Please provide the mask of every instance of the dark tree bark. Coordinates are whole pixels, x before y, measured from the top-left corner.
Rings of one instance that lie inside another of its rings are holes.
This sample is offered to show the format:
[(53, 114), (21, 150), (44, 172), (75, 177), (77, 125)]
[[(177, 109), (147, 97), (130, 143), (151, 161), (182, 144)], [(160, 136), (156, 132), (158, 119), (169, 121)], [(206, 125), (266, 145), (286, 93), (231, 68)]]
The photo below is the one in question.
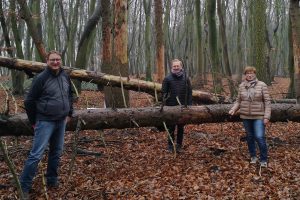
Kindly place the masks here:
[[(112, 32), (112, 27), (111, 14), (112, 16), (111, 4), (110, 0), (103, 0), (101, 1), (102, 7), (102, 45), (103, 43), (102, 50), (102, 60), (101, 71), (108, 74), (111, 74), (112, 66), (112, 37), (111, 30)], [(111, 91), (111, 86), (104, 86), (105, 101), (105, 105), (108, 107), (113, 107), (113, 95)], [(101, 89), (100, 86), (103, 87), (103, 85), (98, 85), (98, 88)]]
[[(164, 122), (169, 123), (198, 124), (205, 123), (211, 123), (235, 121), (240, 121), (239, 116), (229, 116), (228, 112), (232, 105), (210, 105), (206, 106), (193, 106), (185, 108), (180, 106), (163, 107), (162, 112), (160, 107), (131, 108), (119, 109), (101, 109), (81, 110), (75, 111), (75, 114), (68, 126), (66, 130), (75, 131), (78, 119), (85, 121), (82, 125), (82, 130), (94, 130), (116, 128), (121, 129), (126, 128), (147, 127), (151, 126), (162, 127)], [(20, 114), (12, 117), (1, 117), (0, 122), (0, 136), (11, 135), (32, 135), (32, 129), (28, 121), (26, 114)], [(272, 112), (271, 121), (300, 121), (300, 105), (282, 104), (272, 104)]]
[(294, 59), (294, 68), (295, 72), (294, 77), (295, 75), (296, 91), (296, 98), (298, 103), (300, 103), (300, 86), (299, 88), (300, 82), (300, 19), (300, 13), (299, 0), (291, 0), (290, 3), (290, 15), (292, 34), (293, 51)]

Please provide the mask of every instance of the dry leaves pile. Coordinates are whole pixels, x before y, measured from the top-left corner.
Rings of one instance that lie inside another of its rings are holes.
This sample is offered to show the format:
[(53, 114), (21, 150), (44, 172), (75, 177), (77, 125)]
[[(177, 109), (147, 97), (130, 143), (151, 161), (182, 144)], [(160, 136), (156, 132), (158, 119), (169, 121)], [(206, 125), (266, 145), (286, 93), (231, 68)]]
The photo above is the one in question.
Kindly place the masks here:
[[(50, 199), (300, 199), (300, 137), (299, 133), (300, 123), (285, 122), (287, 123), (273, 123), (267, 127), (267, 140), (269, 148), (269, 165), (267, 169), (260, 170), (259, 165), (250, 165), (246, 143), (240, 139), (244, 134), (242, 123), (227, 123), (192, 125), (186, 126), (183, 152), (175, 155), (166, 150), (166, 132), (160, 132), (154, 128), (147, 128), (116, 130), (92, 131), (81, 131), (79, 135), (78, 148), (93, 153), (101, 153), (96, 155), (87, 155), (77, 154), (74, 167), (71, 176), (69, 172), (72, 158), (73, 132), (66, 132), (65, 151), (62, 157), (60, 172), (60, 188), (55, 190), (46, 190)], [(21, 171), (31, 145), (31, 137), (21, 137), (17, 143), (12, 137), (4, 137), (7, 143), (10, 156), (14, 163), (18, 173)], [(0, 153), (0, 199), (17, 199), (17, 193), (11, 182), (11, 175), (4, 161), (2, 153)], [(89, 106), (103, 106), (103, 95), (98, 92), (83, 92), (79, 101), (76, 105), (77, 108)], [(32, 199), (46, 199), (45, 192), (42, 182), (42, 176), (46, 168), (46, 157), (41, 164), (33, 185), (34, 191), (32, 195)], [(135, 93), (131, 97), (135, 107), (150, 104), (149, 97)]]

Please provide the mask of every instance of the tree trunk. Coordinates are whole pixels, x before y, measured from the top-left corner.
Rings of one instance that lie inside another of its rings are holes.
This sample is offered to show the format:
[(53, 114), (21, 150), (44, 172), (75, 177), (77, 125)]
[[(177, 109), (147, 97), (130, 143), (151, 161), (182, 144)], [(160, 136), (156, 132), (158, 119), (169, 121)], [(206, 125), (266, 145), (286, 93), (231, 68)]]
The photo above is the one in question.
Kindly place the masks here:
[[(95, 29), (100, 19), (101, 11), (101, 2), (99, 1), (98, 0), (96, 9), (93, 12), (85, 25), (84, 30), (81, 37), (79, 42), (78, 47), (77, 55), (75, 63), (76, 68), (84, 69), (87, 65), (89, 57), (90, 57), (89, 53), (91, 53), (88, 48), (91, 41), (95, 40)], [(81, 82), (76, 80), (75, 85), (77, 89), (79, 91), (77, 92), (81, 92)], [(93, 9), (95, 6), (95, 0), (91, 2)]]
[(201, 23), (202, 25), (201, 18), (201, 2), (200, 0), (196, 0), (195, 5), (196, 8), (195, 9), (196, 20), (195, 25), (196, 25), (197, 43), (197, 74), (199, 78), (198, 82), (199, 80), (198, 86), (201, 88), (205, 87), (204, 86), (203, 76), (204, 72), (203, 65), (203, 57), (202, 38), (202, 34), (201, 32), (202, 28)]
[[(102, 55), (102, 60), (101, 71), (105, 73), (111, 74), (112, 66), (112, 36), (111, 32), (112, 28), (111, 17), (111, 5), (110, 0), (103, 0), (101, 1), (102, 7)], [(113, 96), (111, 90), (111, 86), (104, 86), (105, 101), (105, 105), (108, 107), (112, 107), (113, 100)], [(100, 90), (102, 86), (103, 88), (103, 85), (98, 85), (98, 87)]]
[(295, 88), (295, 76), (294, 78), (295, 72), (294, 63), (293, 46), (293, 41), (291, 20), (291, 16), (289, 19), (288, 33), (289, 35), (289, 47), (288, 62), (288, 66), (290, 81), (288, 93), (286, 97), (289, 98), (294, 98), (296, 97)]
[(292, 41), (293, 45), (294, 65), (295, 75), (296, 91), (296, 98), (298, 103), (300, 103), (300, 57), (300, 13), (299, 0), (291, 0), (290, 3), (290, 15), (292, 30)]
[[(83, 120), (84, 124), (82, 124), (82, 130), (94, 130), (116, 128), (121, 129), (126, 128), (147, 127), (152, 126), (159, 127), (163, 127), (163, 122), (170, 123), (197, 124), (208, 123), (213, 123), (235, 121), (240, 121), (239, 116), (229, 116), (228, 112), (232, 105), (221, 105), (193, 106), (186, 108), (179, 106), (164, 107), (161, 112), (161, 107), (128, 108), (122, 109), (96, 109), (80, 110), (76, 111), (74, 116), (66, 129), (70, 131), (75, 131), (78, 119)], [(0, 117), (0, 136), (11, 135), (33, 135), (32, 129), (28, 121), (26, 114), (21, 114), (10, 117)], [(272, 112), (271, 121), (300, 121), (300, 106), (288, 104), (272, 104)]]
[(209, 36), (209, 45), (211, 61), (212, 63), (211, 70), (213, 78), (214, 88), (215, 92), (218, 93), (222, 91), (223, 85), (222, 87), (221, 77), (222, 77), (221, 73), (221, 69), (219, 57), (218, 48), (217, 34), (216, 21), (216, 0), (207, 0), (208, 2), (207, 7), (208, 11), (207, 12), (208, 16)]
[(254, 48), (255, 52), (254, 67), (256, 67), (257, 71), (257, 76), (259, 80), (263, 81), (268, 84), (270, 84), (270, 82), (267, 78), (267, 73), (266, 64), (265, 59), (266, 61), (266, 44), (265, 46), (266, 38), (266, 33), (265, 35), (266, 28), (265, 24), (266, 18), (266, 1), (264, 0), (256, 0), (255, 3), (254, 8), (255, 6), (254, 13), (254, 42)]
[(39, 55), (43, 62), (46, 62), (46, 56), (47, 54), (42, 39), (39, 34), (34, 23), (32, 15), (30, 10), (26, 2), (26, 0), (17, 0), (19, 4), (22, 11), (22, 17), (25, 21), (27, 25), (27, 27), (38, 51)]
[(156, 0), (154, 1), (155, 7), (155, 23), (156, 43), (156, 57), (157, 75), (157, 79), (156, 81), (160, 83), (162, 82), (165, 75), (164, 66), (164, 37), (162, 17), (163, 11), (162, 5), (162, 1), (160, 0)]
[(75, 40), (78, 29), (79, 12), (80, 6), (83, 2), (79, 0), (76, 0), (73, 10), (72, 11), (71, 5), (70, 5), (69, 20), (68, 24), (67, 41), (67, 45), (65, 62), (69, 64), (70, 66), (74, 66), (75, 62)]
[[(128, 4), (127, 0), (114, 0), (114, 24), (113, 28), (114, 28), (113, 46), (112, 63), (113, 61), (112, 70), (112, 74), (117, 76), (128, 77), (128, 41), (128, 37), (127, 8)], [(128, 91), (126, 91), (122, 88), (112, 88), (113, 100), (114, 107), (118, 108), (127, 107), (129, 106), (129, 96)], [(121, 80), (121, 87), (123, 83)]]
[(229, 86), (231, 97), (232, 97), (236, 96), (237, 92), (235, 88), (234, 84), (232, 80), (232, 75), (229, 60), (228, 49), (226, 33), (226, 28), (225, 21), (226, 17), (223, 12), (223, 6), (221, 2), (221, 0), (217, 0), (217, 10), (219, 18), (220, 24), (220, 32), (222, 40), (222, 46), (223, 58), (225, 67), (225, 71), (227, 76), (227, 79)]
[(165, 72), (168, 73), (170, 57), (169, 54), (170, 44), (169, 46), (170, 37), (170, 33), (169, 29), (170, 23), (170, 14), (171, 0), (165, 0), (165, 6), (164, 17), (163, 24), (164, 40), (165, 52), (164, 50), (165, 55), (164, 56), (165, 68)]
[(152, 81), (152, 75), (151, 58), (151, 37), (150, 33), (151, 29), (151, 8), (152, 0), (143, 0), (144, 9), (145, 13), (146, 22), (145, 29), (145, 51), (146, 69), (146, 80), (148, 81)]
[[(0, 3), (0, 20), (3, 33), (2, 32), (4, 39), (5, 43), (8, 54), (12, 57), (13, 57), (13, 51), (10, 43), (9, 32), (7, 28), (7, 25), (5, 20), (3, 8), (2, 4), (2, 0)], [(3, 39), (2, 37), (1, 39)]]
[[(16, 11), (16, 7), (15, 0), (10, 0), (11, 19), (12, 31), (14, 36), (16, 48), (17, 57), (23, 59), (24, 57), (24, 56), (22, 48), (22, 40), (20, 36), (19, 30), (17, 24)], [(12, 70), (12, 76), (13, 90), (13, 94), (23, 95), (24, 93), (24, 88), (23, 86), (25, 77), (23, 72)]]
[[(161, 84), (153, 82), (145, 81), (137, 79), (131, 79), (127, 77), (123, 77), (111, 75), (106, 74), (92, 71), (76, 69), (75, 68), (63, 67), (69, 73), (71, 78), (76, 79), (83, 81), (95, 83), (95, 84), (108, 85), (114, 87), (121, 87), (121, 83), (126, 90), (132, 90), (144, 92), (154, 95), (155, 91), (159, 93), (161, 92)], [(26, 70), (34, 72), (41, 72), (46, 67), (45, 63), (36, 62), (10, 58), (0, 56), (0, 66), (5, 67), (12, 69), (22, 70)], [(193, 101), (200, 103), (216, 103), (219, 101), (217, 97), (210, 93), (206, 92), (199, 91), (193, 90)]]
[(54, 50), (55, 48), (55, 32), (56, 26), (54, 26), (55, 21), (54, 20), (53, 15), (55, 3), (55, 1), (51, 0), (47, 0), (47, 28), (46, 26), (47, 32), (47, 48), (51, 50)]
[(237, 28), (237, 47), (237, 61), (236, 65), (237, 69), (236, 68), (235, 73), (240, 74), (242, 74), (243, 64), (243, 53), (244, 53), (242, 45), (242, 29), (243, 25), (242, 14), (242, 0), (238, 0), (237, 9)]
[[(32, 19), (34, 24), (34, 28), (37, 30), (38, 38), (42, 38), (43, 33), (42, 32), (41, 15), (41, 1), (39, 0), (33, 0), (32, 3), (31, 9), (33, 17)], [(44, 59), (40, 56), (39, 51), (37, 47), (36, 46), (34, 50), (35, 54), (35, 59), (36, 61), (43, 62)]]

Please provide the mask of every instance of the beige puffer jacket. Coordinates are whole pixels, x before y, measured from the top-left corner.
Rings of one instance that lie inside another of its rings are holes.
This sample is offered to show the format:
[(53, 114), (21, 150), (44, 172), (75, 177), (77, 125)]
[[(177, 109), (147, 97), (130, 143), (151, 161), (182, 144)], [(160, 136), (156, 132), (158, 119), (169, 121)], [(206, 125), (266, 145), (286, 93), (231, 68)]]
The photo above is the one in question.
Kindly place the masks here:
[(254, 88), (255, 92), (253, 101), (250, 101), (247, 96), (247, 90), (245, 87), (245, 82), (240, 83), (237, 99), (234, 105), (231, 109), (235, 113), (239, 108), (240, 110), (240, 117), (243, 119), (270, 119), (271, 115), (271, 104), (270, 97), (267, 86), (264, 82), (260, 81), (257, 81), (257, 83)]

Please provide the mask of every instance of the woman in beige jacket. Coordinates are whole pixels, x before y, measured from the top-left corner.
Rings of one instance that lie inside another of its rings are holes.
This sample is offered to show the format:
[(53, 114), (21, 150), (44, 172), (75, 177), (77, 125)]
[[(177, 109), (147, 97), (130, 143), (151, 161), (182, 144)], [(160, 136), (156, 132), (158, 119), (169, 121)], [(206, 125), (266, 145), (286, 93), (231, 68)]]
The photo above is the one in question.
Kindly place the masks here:
[(244, 69), (245, 80), (240, 84), (237, 99), (234, 105), (229, 112), (230, 115), (234, 115), (239, 109), (241, 119), (243, 120), (244, 127), (246, 131), (247, 135), (247, 140), (248, 148), (251, 158), (250, 164), (254, 164), (257, 162), (255, 141), (257, 142), (260, 152), (260, 165), (263, 167), (267, 167), (267, 146), (265, 136), (265, 126), (269, 121), (271, 114), (271, 109), (270, 98), (267, 86), (264, 82), (257, 80), (256, 75), (256, 68), (248, 66)]

